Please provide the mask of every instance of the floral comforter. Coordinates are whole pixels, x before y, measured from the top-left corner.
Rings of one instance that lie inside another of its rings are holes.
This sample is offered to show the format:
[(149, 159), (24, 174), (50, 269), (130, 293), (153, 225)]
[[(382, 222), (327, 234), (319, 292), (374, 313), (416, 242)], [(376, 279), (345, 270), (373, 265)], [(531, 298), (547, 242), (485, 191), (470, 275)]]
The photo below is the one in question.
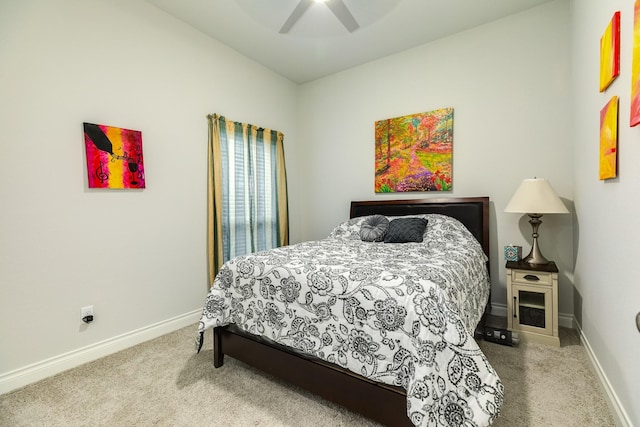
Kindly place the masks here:
[(422, 243), (386, 243), (361, 241), (358, 232), (365, 217), (355, 218), (337, 226), (326, 239), (301, 243), (236, 258), (224, 264), (208, 294), (199, 326), (198, 343), (200, 348), (206, 329), (233, 323), (244, 330), (338, 365), (376, 381), (405, 388), (407, 392), (407, 415), (416, 426), (489, 426), (499, 413), (503, 398), (503, 385), (473, 338), (473, 332), (483, 313), (490, 287), (484, 253), (479, 243), (459, 221), (443, 215), (422, 215), (428, 222)]

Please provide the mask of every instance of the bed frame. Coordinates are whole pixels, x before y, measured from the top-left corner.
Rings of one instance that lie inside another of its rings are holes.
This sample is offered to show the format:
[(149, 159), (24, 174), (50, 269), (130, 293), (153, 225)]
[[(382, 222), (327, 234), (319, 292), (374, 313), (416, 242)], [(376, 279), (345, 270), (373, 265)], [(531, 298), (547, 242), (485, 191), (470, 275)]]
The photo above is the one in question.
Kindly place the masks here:
[[(275, 376), (289, 383), (302, 388), (371, 419), (388, 426), (413, 426), (406, 414), (406, 393), (404, 389), (375, 382), (332, 364), (294, 352), (286, 347), (269, 342), (258, 340), (253, 335), (245, 333), (232, 325), (213, 328), (214, 367), (222, 367), (225, 354)], [(475, 197), (473, 198), (439, 198), (404, 200), (351, 201), (350, 217), (380, 214), (391, 216), (430, 213), (444, 214), (458, 219), (468, 228), (481, 244), (487, 256), (489, 256), (489, 197)], [(486, 315), (490, 310), (490, 302), (485, 310)]]

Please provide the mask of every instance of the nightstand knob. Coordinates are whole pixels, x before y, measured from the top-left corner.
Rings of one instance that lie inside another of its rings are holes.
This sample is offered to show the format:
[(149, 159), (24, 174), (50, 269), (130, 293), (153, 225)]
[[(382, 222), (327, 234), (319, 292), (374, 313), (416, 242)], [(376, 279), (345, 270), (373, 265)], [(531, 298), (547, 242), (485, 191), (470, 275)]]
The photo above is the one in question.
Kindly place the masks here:
[(524, 279), (532, 281), (538, 281), (540, 280), (538, 276), (529, 274), (528, 274), (524, 276)]

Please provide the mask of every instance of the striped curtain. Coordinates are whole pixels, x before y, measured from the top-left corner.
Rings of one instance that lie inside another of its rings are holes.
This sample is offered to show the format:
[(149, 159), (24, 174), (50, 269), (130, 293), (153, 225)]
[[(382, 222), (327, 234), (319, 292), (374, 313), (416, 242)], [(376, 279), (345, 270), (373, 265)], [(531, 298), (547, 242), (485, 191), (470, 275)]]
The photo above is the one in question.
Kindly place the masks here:
[(233, 257), (289, 244), (287, 191), (283, 141), (283, 133), (242, 123), (230, 121), (220, 115), (208, 115), (209, 127), (208, 179), (208, 231), (209, 285), (213, 285), (213, 280), (222, 264)]

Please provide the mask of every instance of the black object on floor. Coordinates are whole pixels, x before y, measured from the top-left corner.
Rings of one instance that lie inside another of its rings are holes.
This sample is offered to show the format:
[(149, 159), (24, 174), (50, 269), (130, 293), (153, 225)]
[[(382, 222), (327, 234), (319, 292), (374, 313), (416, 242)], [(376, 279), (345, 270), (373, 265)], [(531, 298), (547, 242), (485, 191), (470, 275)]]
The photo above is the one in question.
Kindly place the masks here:
[(520, 341), (517, 333), (503, 329), (496, 328), (485, 326), (484, 328), (483, 339), (487, 341), (492, 342), (503, 345), (512, 346), (517, 346)]

